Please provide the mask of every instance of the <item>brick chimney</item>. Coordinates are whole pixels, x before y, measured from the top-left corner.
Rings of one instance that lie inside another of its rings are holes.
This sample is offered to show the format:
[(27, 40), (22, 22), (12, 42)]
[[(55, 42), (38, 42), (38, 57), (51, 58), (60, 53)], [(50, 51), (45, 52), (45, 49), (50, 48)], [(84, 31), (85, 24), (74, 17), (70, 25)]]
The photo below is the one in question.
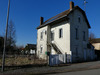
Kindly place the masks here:
[(74, 2), (70, 1), (70, 9), (71, 11), (74, 7)]
[(44, 24), (43, 23), (43, 17), (40, 17), (40, 25)]

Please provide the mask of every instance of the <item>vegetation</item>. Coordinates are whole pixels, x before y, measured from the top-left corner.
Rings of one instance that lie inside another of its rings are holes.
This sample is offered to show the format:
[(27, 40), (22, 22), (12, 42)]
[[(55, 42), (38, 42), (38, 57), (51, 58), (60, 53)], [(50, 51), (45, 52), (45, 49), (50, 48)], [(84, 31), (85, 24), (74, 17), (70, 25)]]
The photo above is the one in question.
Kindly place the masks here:
[(96, 38), (94, 33), (90, 32), (89, 36), (89, 40), (91, 44), (92, 43), (96, 41), (94, 40), (92, 40)]
[(2, 54), (3, 50), (4, 38), (2, 37), (0, 37), (0, 54)]
[(7, 42), (6, 49), (7, 54), (14, 54), (14, 53), (16, 49), (16, 31), (14, 25), (14, 24), (11, 20), (8, 26), (7, 38)]
[[(46, 61), (45, 60), (41, 60), (37, 58), (34, 57), (36, 56), (28, 56), (24, 55), (26, 56), (12, 56), (6, 57), (5, 62), (5, 66), (16, 66), (29, 65), (37, 65), (35, 64), (40, 65), (46, 64)], [(1, 67), (2, 60), (1, 58), (0, 61), (0, 65)]]

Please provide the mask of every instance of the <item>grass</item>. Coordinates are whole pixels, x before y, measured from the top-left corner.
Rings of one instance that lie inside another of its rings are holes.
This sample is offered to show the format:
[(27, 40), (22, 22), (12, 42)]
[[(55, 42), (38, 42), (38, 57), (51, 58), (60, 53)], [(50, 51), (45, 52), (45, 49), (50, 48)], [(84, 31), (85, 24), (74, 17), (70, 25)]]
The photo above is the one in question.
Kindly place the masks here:
[[(34, 58), (34, 56), (16, 56), (12, 57), (7, 57), (5, 58), (5, 62), (6, 70), (10, 70), (22, 68), (35, 67), (36, 67), (39, 66), (37, 67), (41, 66), (45, 66), (46, 65), (46, 61), (45, 60), (41, 60), (37, 58)], [(0, 58), (0, 67), (2, 64), (2, 58)]]

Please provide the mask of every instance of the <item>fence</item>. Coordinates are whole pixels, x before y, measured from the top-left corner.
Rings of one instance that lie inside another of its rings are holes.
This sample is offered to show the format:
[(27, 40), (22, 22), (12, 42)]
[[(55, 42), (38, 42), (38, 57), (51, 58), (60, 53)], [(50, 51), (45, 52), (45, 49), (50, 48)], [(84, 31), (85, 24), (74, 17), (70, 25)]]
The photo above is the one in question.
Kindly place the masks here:
[(49, 58), (49, 65), (52, 66), (62, 64), (71, 63), (72, 61), (72, 59), (71, 54), (56, 54), (54, 55), (50, 55)]
[(66, 61), (67, 57), (66, 54), (58, 54), (54, 55), (50, 55), (49, 60), (49, 65), (51, 66), (55, 65), (62, 64), (66, 63), (67, 59)]

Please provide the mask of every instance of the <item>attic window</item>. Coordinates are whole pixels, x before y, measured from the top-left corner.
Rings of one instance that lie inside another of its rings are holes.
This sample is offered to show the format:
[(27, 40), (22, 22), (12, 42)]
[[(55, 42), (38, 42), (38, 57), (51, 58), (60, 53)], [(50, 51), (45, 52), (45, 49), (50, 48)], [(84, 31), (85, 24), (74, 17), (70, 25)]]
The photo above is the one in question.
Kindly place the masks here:
[(78, 16), (78, 21), (80, 24), (80, 16)]

